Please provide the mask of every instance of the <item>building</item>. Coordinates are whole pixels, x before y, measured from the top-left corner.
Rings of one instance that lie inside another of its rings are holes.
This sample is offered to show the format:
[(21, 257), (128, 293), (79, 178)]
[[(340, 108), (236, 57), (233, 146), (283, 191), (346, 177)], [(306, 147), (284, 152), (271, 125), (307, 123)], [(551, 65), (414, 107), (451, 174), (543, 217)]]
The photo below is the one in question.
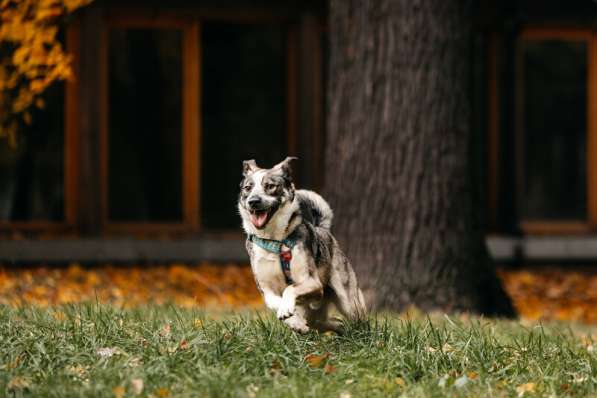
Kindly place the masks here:
[[(0, 262), (67, 261), (236, 261), (245, 259), (235, 206), (242, 160), (249, 156), (271, 165), (287, 153), (301, 158), (296, 175), (300, 185), (313, 188), (321, 187), (325, 119), (326, 39), (326, 1), (204, 0), (171, 2), (98, 0), (75, 15), (64, 29), (64, 43), (74, 56), (75, 81), (54, 87), (47, 94), (47, 107), (34, 116), (16, 151), (0, 145)], [(484, 2), (475, 13), (474, 125), (479, 153), (486, 154), (480, 161), (489, 211), (487, 215), (490, 249), (499, 261), (538, 260), (589, 260), (597, 258), (597, 240), (592, 237), (597, 226), (597, 32), (593, 28), (597, 15), (597, 2), (526, 1)]]

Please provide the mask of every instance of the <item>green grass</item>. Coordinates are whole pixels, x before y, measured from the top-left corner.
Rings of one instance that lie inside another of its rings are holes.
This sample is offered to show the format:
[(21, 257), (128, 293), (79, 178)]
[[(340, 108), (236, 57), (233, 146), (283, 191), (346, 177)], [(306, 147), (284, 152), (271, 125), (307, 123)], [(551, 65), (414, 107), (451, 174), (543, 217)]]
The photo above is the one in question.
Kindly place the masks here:
[[(342, 397), (387, 396), (520, 396), (526, 383), (527, 395), (551, 396), (597, 396), (597, 355), (586, 336), (591, 330), (559, 324), (522, 326), (516, 322), (441, 317), (408, 319), (387, 315), (372, 319), (368, 323), (349, 325), (343, 336), (313, 333), (305, 336), (296, 335), (268, 315), (260, 314), (237, 315), (184, 310), (173, 307), (151, 307), (134, 310), (121, 310), (99, 305), (79, 305), (52, 309), (0, 307), (0, 396), (87, 396), (92, 397), (135, 396), (135, 383), (143, 382), (143, 390), (138, 396), (170, 397), (222, 396), (275, 397), (298, 396)], [(115, 348), (113, 356), (100, 356), (101, 348)], [(328, 357), (312, 365), (305, 357), (314, 353), (313, 362), (329, 352)]]

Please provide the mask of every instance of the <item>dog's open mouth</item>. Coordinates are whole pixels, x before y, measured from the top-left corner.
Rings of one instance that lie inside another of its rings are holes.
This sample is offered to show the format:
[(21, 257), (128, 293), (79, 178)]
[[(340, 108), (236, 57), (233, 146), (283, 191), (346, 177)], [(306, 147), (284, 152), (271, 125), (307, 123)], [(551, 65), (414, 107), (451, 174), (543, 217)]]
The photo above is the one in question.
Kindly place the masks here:
[(254, 226), (259, 229), (263, 228), (267, 223), (268, 222), (270, 213), (269, 210), (252, 210), (250, 213), (251, 217), (251, 221)]

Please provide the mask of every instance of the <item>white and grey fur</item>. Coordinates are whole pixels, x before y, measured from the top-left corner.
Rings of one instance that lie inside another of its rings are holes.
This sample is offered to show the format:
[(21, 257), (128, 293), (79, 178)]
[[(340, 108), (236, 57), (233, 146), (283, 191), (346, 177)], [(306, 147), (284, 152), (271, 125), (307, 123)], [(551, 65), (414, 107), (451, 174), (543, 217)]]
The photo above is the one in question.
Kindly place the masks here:
[(306, 190), (296, 190), (291, 179), (289, 162), (294, 158), (289, 157), (270, 169), (259, 168), (253, 159), (243, 162), (243, 177), (238, 205), (243, 227), (247, 235), (255, 235), (264, 239), (282, 240), (290, 236), (298, 243), (293, 247), (290, 268), (292, 284), (288, 285), (280, 265), (280, 255), (264, 250), (247, 239), (246, 246), (257, 285), (264, 298), (266, 306), (277, 313), (277, 317), (297, 332), (305, 333), (311, 328), (319, 330), (339, 330), (341, 320), (331, 317), (330, 310), (333, 306), (348, 319), (362, 319), (366, 314), (366, 306), (353, 269), (330, 231), (333, 215), (331, 208), (321, 196), (314, 192)]

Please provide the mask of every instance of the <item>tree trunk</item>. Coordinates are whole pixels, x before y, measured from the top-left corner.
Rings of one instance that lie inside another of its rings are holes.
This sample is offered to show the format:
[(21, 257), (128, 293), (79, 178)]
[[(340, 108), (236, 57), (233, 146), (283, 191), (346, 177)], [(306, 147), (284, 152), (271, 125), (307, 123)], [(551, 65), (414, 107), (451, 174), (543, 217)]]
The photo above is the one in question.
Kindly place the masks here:
[(353, 263), (369, 305), (376, 309), (400, 310), (412, 304), (425, 310), (466, 311), (497, 315), (512, 315), (514, 311), (496, 276), (494, 267), (487, 253), (479, 215), (483, 210), (475, 198), (472, 177), (470, 96), (472, 27), (471, 2), (464, 0), (404, 0), (348, 1), (330, 0), (330, 60), (326, 162), (326, 194), (335, 212), (335, 233)]

